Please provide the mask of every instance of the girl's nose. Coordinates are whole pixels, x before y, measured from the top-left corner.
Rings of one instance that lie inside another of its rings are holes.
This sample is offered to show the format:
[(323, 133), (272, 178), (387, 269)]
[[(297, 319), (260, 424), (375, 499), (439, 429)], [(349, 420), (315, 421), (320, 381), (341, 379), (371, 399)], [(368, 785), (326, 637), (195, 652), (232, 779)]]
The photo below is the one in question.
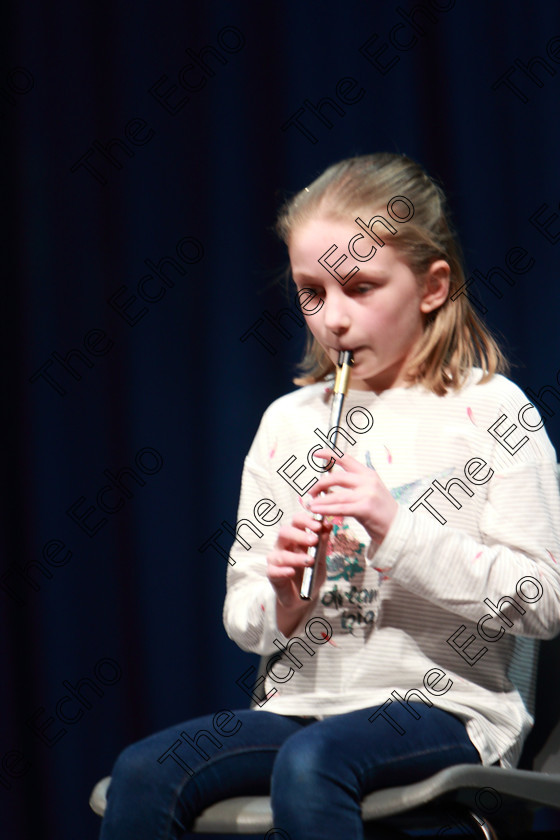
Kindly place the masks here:
[(330, 328), (333, 333), (338, 336), (342, 334), (347, 331), (350, 326), (350, 319), (345, 315), (341, 320), (339, 325), (334, 327)]
[(332, 332), (337, 335), (345, 331), (349, 328), (351, 323), (350, 318), (340, 305), (334, 304), (331, 301), (330, 306), (326, 304), (326, 310), (324, 316), (324, 322), (326, 327)]

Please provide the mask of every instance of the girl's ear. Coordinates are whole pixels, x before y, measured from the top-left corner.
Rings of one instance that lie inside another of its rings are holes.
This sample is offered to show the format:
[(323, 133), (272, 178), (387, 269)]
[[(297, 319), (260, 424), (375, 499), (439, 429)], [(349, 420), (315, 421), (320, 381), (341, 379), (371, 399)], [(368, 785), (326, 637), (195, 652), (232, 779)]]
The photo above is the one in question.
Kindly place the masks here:
[(433, 311), (441, 306), (448, 297), (450, 281), (450, 266), (446, 260), (440, 259), (433, 262), (423, 278), (423, 289), (420, 302), (420, 310), (426, 314)]

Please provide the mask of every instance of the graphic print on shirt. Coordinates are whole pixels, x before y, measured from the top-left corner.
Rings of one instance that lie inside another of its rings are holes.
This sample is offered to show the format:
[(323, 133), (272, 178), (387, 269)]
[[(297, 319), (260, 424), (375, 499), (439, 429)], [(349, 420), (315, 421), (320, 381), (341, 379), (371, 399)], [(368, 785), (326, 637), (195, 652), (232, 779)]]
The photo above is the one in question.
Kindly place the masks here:
[[(341, 632), (356, 635), (355, 630), (359, 628), (365, 630), (375, 622), (379, 575), (366, 565), (366, 545), (351, 531), (350, 521), (341, 516), (327, 518), (333, 525), (326, 552), (327, 580), (334, 583), (331, 589), (322, 595), (321, 602), (326, 607), (331, 607), (334, 613), (333, 618), (336, 623), (340, 622)], [(372, 573), (375, 577), (374, 587), (365, 587), (365, 578), (373, 579)]]
[[(366, 563), (366, 545), (354, 534), (348, 521), (343, 516), (327, 517), (333, 524), (326, 551), (327, 581), (336, 581), (331, 589), (324, 593), (321, 599), (322, 604), (336, 611), (335, 615), (340, 618), (340, 627), (342, 632), (356, 635), (356, 629), (367, 630), (376, 622), (379, 605), (379, 589), (383, 580), (390, 578)], [(408, 504), (418, 498), (434, 479), (441, 480), (454, 474), (454, 467), (428, 477), (424, 477), (400, 486), (390, 489), (391, 495), (401, 504)], [(368, 452), (366, 452), (366, 465), (375, 470)], [(366, 576), (370, 585), (366, 585)]]
[(458, 470), (454, 467), (424, 478), (421, 478), (396, 488), (390, 490), (392, 496), (402, 504), (408, 504), (418, 499), (421, 494), (427, 490), (434, 480), (440, 481), (453, 475)]
[[(343, 578), (348, 582), (356, 573), (365, 571), (365, 544), (352, 536), (349, 526), (341, 515), (330, 519), (334, 525), (329, 538), (327, 552), (327, 580), (337, 580)], [(360, 565), (360, 560), (364, 556), (363, 566)]]

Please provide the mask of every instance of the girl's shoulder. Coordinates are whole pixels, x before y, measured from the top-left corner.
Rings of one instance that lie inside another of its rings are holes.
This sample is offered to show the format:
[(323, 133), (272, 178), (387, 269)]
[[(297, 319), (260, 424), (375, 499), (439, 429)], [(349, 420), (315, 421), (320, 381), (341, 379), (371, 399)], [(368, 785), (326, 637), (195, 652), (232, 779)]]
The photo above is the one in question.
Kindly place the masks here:
[(531, 401), (519, 386), (503, 374), (495, 373), (486, 381), (482, 382), (483, 371), (479, 368), (473, 368), (463, 387), (455, 393), (479, 401), (490, 401), (497, 404), (522, 407)]
[(324, 405), (328, 405), (332, 391), (333, 378), (332, 377), (327, 380), (300, 387), (295, 390), (283, 395), (272, 402), (265, 411), (263, 416), (278, 417), (284, 415), (288, 415), (292, 416), (294, 412), (301, 412), (307, 409), (315, 409), (319, 406)]
[(483, 371), (479, 368), (472, 368), (462, 387), (450, 391), (443, 397), (440, 410), (443, 414), (450, 412), (457, 416), (466, 416), (474, 423), (473, 417), (478, 418), (476, 425), (486, 428), (495, 422), (508, 419), (518, 424), (518, 416), (527, 413), (527, 423), (534, 423), (535, 428), (539, 427), (537, 415), (528, 413), (533, 411), (530, 400), (520, 387), (505, 375), (496, 373), (485, 381), (481, 381), (483, 377)]
[(328, 381), (325, 381), (301, 387), (274, 400), (264, 411), (248, 457), (255, 464), (267, 464), (273, 455), (280, 457), (285, 448), (291, 451), (294, 447), (306, 445), (307, 450), (315, 427), (325, 422), (328, 417), (330, 389), (327, 393)]
[(458, 413), (468, 416), (470, 422), (480, 430), (483, 438), (487, 440), (490, 433), (494, 447), (504, 457), (507, 465), (515, 453), (517, 462), (532, 460), (556, 460), (556, 454), (545, 427), (545, 423), (538, 410), (521, 387), (502, 374), (495, 374), (486, 381), (481, 383), (482, 373), (481, 369), (473, 369), (470, 381), (456, 393), (458, 402)]
[[(493, 374), (486, 382), (481, 382), (483, 370), (474, 366), (468, 374), (462, 386), (456, 390), (449, 390), (445, 396), (439, 397), (422, 385), (414, 385), (410, 387), (402, 387), (383, 392), (380, 396), (372, 392), (350, 391), (348, 401), (359, 399), (372, 410), (379, 404), (392, 405), (400, 410), (403, 404), (420, 409), (426, 404), (427, 409), (442, 411), (446, 405), (453, 411), (452, 404), (484, 407), (491, 413), (502, 409), (506, 413), (515, 409), (516, 414), (522, 407), (530, 404), (530, 400), (519, 386), (503, 374)], [(328, 409), (331, 400), (334, 377), (329, 377), (325, 380), (301, 387), (279, 397), (268, 406), (263, 415), (263, 421), (276, 423), (321, 413)]]

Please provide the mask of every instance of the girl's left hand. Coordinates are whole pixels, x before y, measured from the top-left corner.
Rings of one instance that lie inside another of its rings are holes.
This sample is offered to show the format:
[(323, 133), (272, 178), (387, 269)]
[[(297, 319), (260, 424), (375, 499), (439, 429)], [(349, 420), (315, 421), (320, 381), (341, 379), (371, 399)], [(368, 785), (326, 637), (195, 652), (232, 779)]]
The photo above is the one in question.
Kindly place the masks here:
[[(317, 513), (326, 516), (350, 516), (355, 518), (365, 529), (373, 541), (380, 545), (386, 535), (398, 510), (398, 503), (393, 497), (376, 472), (362, 464), (347, 454), (341, 457), (329, 450), (324, 449), (315, 451), (314, 456), (334, 460), (345, 472), (338, 470), (334, 475), (332, 470), (322, 476), (307, 493), (314, 498), (307, 506), (311, 513)], [(330, 491), (326, 496), (320, 497), (320, 492)]]

